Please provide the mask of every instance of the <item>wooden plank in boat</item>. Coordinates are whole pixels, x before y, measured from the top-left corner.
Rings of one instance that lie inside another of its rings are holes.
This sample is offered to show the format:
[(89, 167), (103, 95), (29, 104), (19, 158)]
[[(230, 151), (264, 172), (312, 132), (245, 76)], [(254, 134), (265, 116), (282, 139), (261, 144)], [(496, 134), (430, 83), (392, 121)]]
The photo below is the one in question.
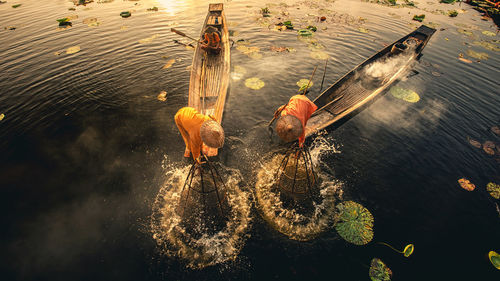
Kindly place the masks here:
[(209, 10), (210, 12), (221, 11), (223, 10), (223, 3), (212, 3), (214, 4), (209, 4)]

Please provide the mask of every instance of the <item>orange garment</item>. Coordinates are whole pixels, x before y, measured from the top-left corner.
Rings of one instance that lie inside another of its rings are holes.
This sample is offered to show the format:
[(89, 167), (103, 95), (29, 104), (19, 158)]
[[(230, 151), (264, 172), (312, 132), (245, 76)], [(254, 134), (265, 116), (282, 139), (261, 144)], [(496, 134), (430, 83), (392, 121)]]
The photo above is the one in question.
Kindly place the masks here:
[(176, 114), (174, 118), (177, 126), (181, 134), (186, 145), (185, 157), (189, 157), (189, 151), (195, 160), (199, 160), (201, 150), (203, 145), (203, 141), (201, 140), (200, 131), (201, 126), (204, 122), (208, 120), (213, 120), (209, 116), (201, 114), (195, 109), (191, 107), (182, 107)]
[(218, 48), (220, 40), (220, 39), (219, 35), (215, 32), (211, 32), (213, 33), (205, 33), (204, 35), (207, 46), (211, 48)]
[(305, 128), (308, 120), (313, 113), (318, 107), (312, 102), (304, 95), (295, 95), (290, 98), (288, 104), (281, 106), (278, 111), (284, 108), (281, 112), (281, 116), (292, 115), (296, 117), (301, 121), (303, 128), (303, 132), (299, 139), (299, 145), (302, 146), (305, 140)]

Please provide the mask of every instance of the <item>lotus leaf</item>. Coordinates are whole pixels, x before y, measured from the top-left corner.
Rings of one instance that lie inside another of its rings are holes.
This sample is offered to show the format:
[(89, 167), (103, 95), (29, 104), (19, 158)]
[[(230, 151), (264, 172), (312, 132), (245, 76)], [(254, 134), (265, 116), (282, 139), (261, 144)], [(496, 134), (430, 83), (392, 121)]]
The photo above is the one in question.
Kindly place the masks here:
[(482, 146), (483, 145), (479, 142), (470, 138), (468, 138), (469, 143), (473, 146), (477, 148), (481, 148)]
[(489, 31), (482, 31), (482, 35), (483, 34), (487, 36), (495, 36), (496, 34), (496, 33)]
[(63, 23), (67, 22), (71, 19), (67, 18), (63, 18), (55, 20), (61, 24), (62, 23)]
[(307, 29), (301, 29), (299, 30), (298, 31), (298, 35), (301, 36), (307, 37), (308, 36), (312, 36), (312, 32)]
[(311, 57), (315, 59), (324, 60), (328, 59), (329, 55), (326, 53), (322, 51), (312, 51), (310, 54)]
[(500, 48), (494, 44), (489, 42), (483, 41), (474, 41), (473, 44), (479, 46), (480, 46), (488, 50), (495, 51), (500, 51)]
[(373, 237), (373, 222), (374, 220), (372, 214), (368, 210), (358, 203), (351, 201), (347, 201), (338, 205), (337, 208), (339, 212), (335, 226), (336, 230), (342, 238), (351, 243), (358, 245), (363, 245), (369, 243)]
[(459, 29), (461, 28), (457, 29), (458, 32), (468, 36), (472, 36), (473, 34), (472, 32), (465, 29)]
[(458, 16), (458, 12), (455, 10), (452, 10), (448, 11), (449, 18), (450, 17), (456, 17)]
[(414, 250), (414, 245), (412, 244), (410, 244), (406, 246), (403, 251), (403, 255), (406, 257), (408, 257), (412, 254)]
[(252, 89), (257, 90), (258, 90), (265, 86), (265, 82), (256, 77), (254, 77), (245, 80), (245, 86)]
[(487, 60), (489, 57), (490, 56), (486, 53), (480, 52), (476, 52), (472, 50), (468, 49), (470, 50), (467, 50), (467, 55), (474, 58), (481, 60)]
[(497, 252), (493, 251), (490, 251), (488, 254), (489, 259), (493, 266), (498, 269), (500, 270), (500, 256)]
[(282, 23), (288, 28), (286, 29), (292, 29), (294, 28), (292, 23), (290, 22), (292, 21), (286, 21)]
[(425, 19), (425, 15), (423, 14), (419, 15), (414, 15), (413, 20), (421, 22)]
[(496, 126), (494, 126), (491, 128), (492, 132), (493, 132), (498, 135), (500, 136), (500, 127)]
[(458, 182), (462, 188), (468, 191), (473, 191), (475, 189), (475, 185), (471, 183), (468, 179), (462, 178), (458, 180)]
[(317, 31), (317, 27), (313, 26), (309, 25), (311, 26), (307, 26), (307, 29), (312, 30), (310, 31), (316, 32)]
[(80, 47), (81, 46), (72, 46), (74, 47), (70, 47), (66, 50), (66, 54), (73, 54), (79, 52), (81, 50)]
[(5, 118), (5, 114), (3, 113), (1, 114), (0, 115), (0, 121), (1, 121)]
[(396, 98), (404, 100), (408, 102), (415, 103), (419, 101), (420, 99), (419, 95), (415, 92), (411, 90), (395, 86), (390, 89), (391, 94)]
[(163, 101), (163, 102), (167, 100), (166, 95), (167, 97), (167, 93), (166, 91), (162, 91), (158, 94), (157, 98), (159, 101)]
[(363, 33), (369, 33), (370, 31), (368, 29), (361, 27), (359, 27), (358, 30)]
[(299, 91), (302, 91), (313, 86), (313, 82), (311, 80), (310, 84), (308, 79), (301, 79), (295, 84), (300, 87)]
[(128, 11), (123, 11), (125, 12), (121, 12), (120, 15), (121, 17), (126, 18), (131, 16), (131, 13)]
[(487, 184), (486, 188), (489, 193), (492, 197), (496, 199), (500, 199), (500, 185), (492, 182), (491, 182)]
[(175, 62), (175, 59), (170, 59), (162, 68), (162, 69), (166, 69), (171, 67)]
[(11, 6), (13, 7), (11, 8), (17, 8), (21, 6), (23, 4), (16, 4)]
[(372, 281), (390, 281), (392, 276), (392, 272), (381, 260), (377, 258), (373, 258), (371, 262), (370, 268), (369, 271), (369, 275)]

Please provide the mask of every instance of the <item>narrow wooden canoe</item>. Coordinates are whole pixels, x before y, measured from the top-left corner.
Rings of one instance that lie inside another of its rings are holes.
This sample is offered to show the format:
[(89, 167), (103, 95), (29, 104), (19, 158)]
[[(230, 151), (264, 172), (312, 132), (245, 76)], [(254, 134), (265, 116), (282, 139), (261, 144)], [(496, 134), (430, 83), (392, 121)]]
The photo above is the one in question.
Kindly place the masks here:
[[(221, 33), (221, 50), (218, 54), (210, 53), (202, 49), (199, 43), (197, 44), (193, 58), (190, 78), (188, 106), (195, 108), (199, 112), (206, 115), (212, 115), (221, 124), (229, 81), (230, 65), (230, 54), (229, 33), (222, 3), (216, 4), (209, 4), (209, 10), (201, 31), (200, 41), (204, 39), (204, 31), (209, 25), (215, 28)], [(208, 156), (213, 156), (217, 155), (217, 149), (210, 149)]]
[(313, 135), (319, 131), (328, 127), (335, 123), (340, 124), (356, 114), (383, 92), (389, 86), (406, 72), (415, 60), (419, 59), (421, 53), (429, 40), (436, 30), (423, 25), (419, 28), (386, 47), (356, 67), (350, 72), (346, 74), (322, 93), (313, 102), (319, 107), (308, 121), (306, 127), (306, 137)]

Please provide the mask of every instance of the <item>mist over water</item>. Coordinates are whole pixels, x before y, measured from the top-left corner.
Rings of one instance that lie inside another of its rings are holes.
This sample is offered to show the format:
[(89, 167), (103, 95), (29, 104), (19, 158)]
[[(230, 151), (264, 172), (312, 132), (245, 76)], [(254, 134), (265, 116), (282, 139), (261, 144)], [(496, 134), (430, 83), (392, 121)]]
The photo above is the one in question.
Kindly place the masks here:
[[(183, 158), (184, 144), (172, 117), (186, 104), (193, 50), (172, 41), (192, 42), (169, 31), (173, 27), (196, 38), (207, 11), (207, 2), (188, 0), (95, 1), (85, 6), (74, 6), (72, 1), (9, 0), (0, 6), (0, 113), (0, 179), (2, 226), (0, 236), (2, 280), (369, 280), (367, 267), (373, 257), (381, 258), (394, 272), (394, 280), (496, 280), (498, 273), (485, 256), (491, 249), (498, 252), (499, 202), (487, 194), (486, 183), (500, 181), (498, 159), (471, 145), (469, 139), (500, 144), (500, 138), (490, 128), (499, 123), (498, 52), (475, 44), (488, 41), (498, 47), (498, 35), (486, 36), (483, 31), (496, 32), (496, 27), (465, 3), (448, 5), (432, 1), (417, 3), (418, 8), (385, 6), (353, 0), (302, 0), (279, 3), (234, 0), (224, 2), (233, 41), (244, 40), (251, 47), (258, 47), (261, 58), (248, 56), (234, 46), (231, 50), (232, 78), (222, 124), (227, 135), (225, 146), (213, 161), (221, 164), (230, 188), (231, 219), (215, 232), (202, 225), (186, 227), (175, 209), (190, 161)], [(422, 57), (395, 86), (414, 91), (421, 97), (416, 104), (397, 99), (386, 90), (377, 101), (335, 130), (327, 130), (308, 146), (323, 180), (321, 200), (313, 209), (284, 209), (279, 196), (268, 192), (274, 166), (270, 154), (284, 147), (274, 134), (271, 138), (267, 126), (274, 110), (298, 91), (297, 81), (308, 78), (318, 65), (309, 97), (317, 98), (322, 80), (325, 54), (329, 56), (323, 90), (379, 50), (417, 28), (420, 23), (410, 20), (415, 13), (427, 15), (423, 24), (435, 24), (437, 30), (424, 50)], [(332, 224), (336, 204), (348, 199), (364, 205), (375, 218), (373, 242), (363, 247), (350, 245), (338, 236)], [(382, 241), (400, 247), (413, 242), (416, 252), (408, 259), (375, 243)], [(297, 29), (313, 25), (319, 29), (307, 41), (297, 37)], [(246, 79), (256, 77), (266, 83), (259, 91), (245, 87)], [(273, 31), (275, 22), (292, 20), (295, 30)], [(456, 180), (465, 177), (477, 186), (471, 193), (460, 188)], [(71, 28), (59, 29), (56, 19), (76, 15)], [(488, 60), (478, 60), (468, 56), (468, 50), (489, 54)], [(453, 19), (435, 10), (466, 10)], [(272, 19), (262, 17), (261, 8), (268, 6)], [(81, 51), (67, 55), (66, 49), (79, 45)], [(266, 217), (260, 208), (279, 210)], [(83, 21), (95, 18), (100, 25), (90, 26)], [(286, 47), (293, 51), (278, 52), (270, 47)], [(120, 18), (120, 12), (130, 10), (132, 17)], [(161, 91), (167, 92), (166, 101), (157, 100)], [(459, 53), (473, 62), (468, 64), (458, 59)], [(470, 31), (472, 35), (461, 34), (458, 28)], [(317, 19), (324, 14), (327, 18), (323, 23)], [(159, 12), (146, 10), (158, 6)]]

